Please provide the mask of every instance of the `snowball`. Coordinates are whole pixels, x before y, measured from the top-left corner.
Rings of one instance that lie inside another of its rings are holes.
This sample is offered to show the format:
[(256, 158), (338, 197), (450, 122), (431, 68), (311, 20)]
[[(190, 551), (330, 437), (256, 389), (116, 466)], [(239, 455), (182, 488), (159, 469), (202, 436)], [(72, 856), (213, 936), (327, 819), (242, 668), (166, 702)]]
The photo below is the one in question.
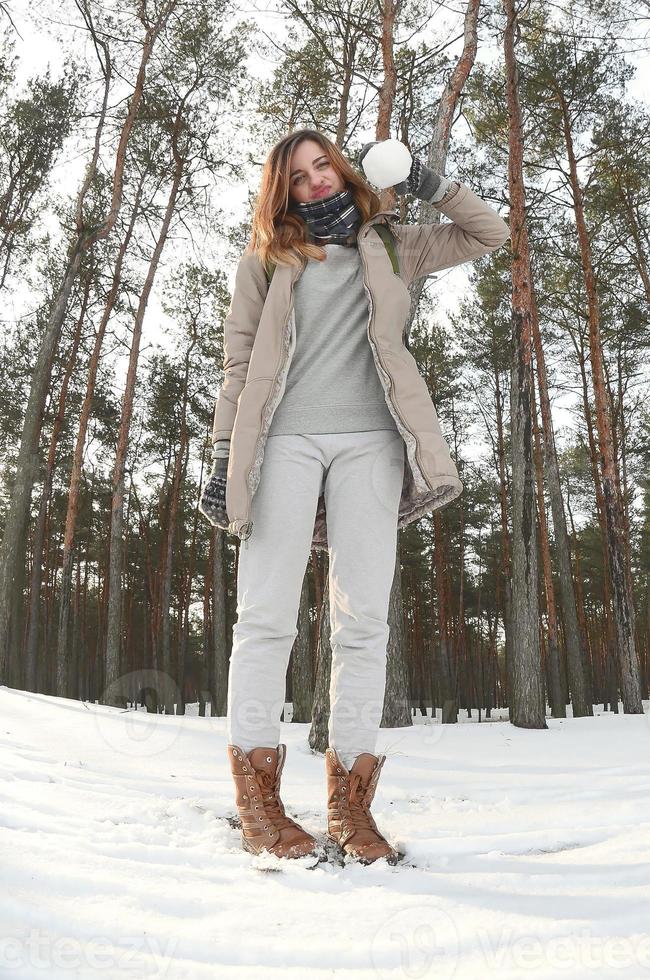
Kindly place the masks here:
[(379, 189), (387, 188), (406, 179), (411, 169), (412, 157), (407, 147), (397, 139), (388, 139), (378, 143), (370, 148), (361, 161), (363, 169), (369, 182)]

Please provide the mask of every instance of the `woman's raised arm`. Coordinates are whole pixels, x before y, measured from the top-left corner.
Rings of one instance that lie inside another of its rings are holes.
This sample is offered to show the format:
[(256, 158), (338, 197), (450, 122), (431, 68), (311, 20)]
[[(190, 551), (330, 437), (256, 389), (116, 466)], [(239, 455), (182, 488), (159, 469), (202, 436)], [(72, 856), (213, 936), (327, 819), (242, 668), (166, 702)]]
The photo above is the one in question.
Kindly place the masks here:
[(477, 258), (502, 246), (510, 236), (509, 227), (493, 208), (476, 195), (469, 187), (461, 182), (453, 182), (441, 200), (430, 202), (452, 221), (433, 224), (394, 225), (400, 239), (397, 244), (401, 275), (407, 285), (414, 280)]
[[(398, 250), (401, 277), (408, 284), (416, 279), (479, 257), (503, 245), (509, 236), (508, 224), (463, 182), (452, 181), (434, 171), (416, 157), (411, 157), (406, 147), (397, 140), (389, 140), (366, 143), (357, 156), (357, 160), (371, 181), (381, 188), (393, 186), (399, 194), (409, 193), (427, 202), (452, 219), (441, 224), (394, 225), (399, 237)], [(410, 173), (404, 175), (410, 164)]]

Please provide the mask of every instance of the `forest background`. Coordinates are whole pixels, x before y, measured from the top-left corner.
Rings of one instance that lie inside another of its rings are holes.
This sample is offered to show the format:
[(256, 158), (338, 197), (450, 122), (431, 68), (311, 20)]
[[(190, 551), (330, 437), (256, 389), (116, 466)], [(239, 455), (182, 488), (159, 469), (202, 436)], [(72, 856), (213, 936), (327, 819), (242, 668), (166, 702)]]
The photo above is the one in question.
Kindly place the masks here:
[[(439, 708), (444, 722), (507, 705), (516, 724), (543, 727), (545, 712), (589, 714), (594, 703), (638, 713), (647, 697), (650, 623), (650, 428), (648, 355), (650, 148), (646, 91), (649, 6), (594, 0), (559, 3), (319, 3), (232, 4), (218, 0), (130, 0), (119, 2), (0, 3), (0, 200), (2, 327), (0, 358), (0, 683), (45, 693), (178, 712), (198, 700), (201, 712), (224, 713), (239, 541), (210, 526), (196, 506), (209, 470), (212, 411), (222, 377), (223, 331), (237, 261), (245, 246), (262, 163), (274, 142), (291, 129), (313, 125), (337, 142), (350, 159), (368, 139), (399, 138), (432, 167), (466, 183), (508, 219), (514, 240), (492, 256), (419, 282), (414, 292), (409, 345), (426, 380), (465, 488), (456, 503), (400, 532), (391, 610), (385, 724), (409, 724), (414, 707)], [(313, 722), (312, 745), (322, 747), (330, 654), (327, 557), (313, 552), (305, 576), (287, 690), (294, 720)], [(435, 209), (388, 191), (381, 202), (400, 209), (403, 221), (437, 222)]]

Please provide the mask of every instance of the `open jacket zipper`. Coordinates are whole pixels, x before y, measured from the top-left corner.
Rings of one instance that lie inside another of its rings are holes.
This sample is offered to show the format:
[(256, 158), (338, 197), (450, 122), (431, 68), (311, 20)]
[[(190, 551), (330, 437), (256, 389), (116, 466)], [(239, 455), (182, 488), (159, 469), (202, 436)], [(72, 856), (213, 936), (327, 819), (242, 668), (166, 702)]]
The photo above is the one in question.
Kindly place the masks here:
[[(389, 395), (390, 401), (405, 430), (410, 434), (415, 443), (415, 456), (422, 475), (429, 489), (434, 490), (427, 477), (420, 455), (420, 449), (418, 437), (407, 425), (393, 395), (394, 387), (394, 380), (389, 370), (383, 362), (372, 327), (374, 322), (374, 303), (371, 291), (366, 278), (367, 267), (362, 249), (360, 251), (361, 259), (364, 272), (363, 276), (364, 284), (370, 305), (370, 311), (367, 329), (368, 335), (377, 356), (377, 360), (390, 381)], [(393, 229), (393, 233), (399, 240), (399, 234)]]

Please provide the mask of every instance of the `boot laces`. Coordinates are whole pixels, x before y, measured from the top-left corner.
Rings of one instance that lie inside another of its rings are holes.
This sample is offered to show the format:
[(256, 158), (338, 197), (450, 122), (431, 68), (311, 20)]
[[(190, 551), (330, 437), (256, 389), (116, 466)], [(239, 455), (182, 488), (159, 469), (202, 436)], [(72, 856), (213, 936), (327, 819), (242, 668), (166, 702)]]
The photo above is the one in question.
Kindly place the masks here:
[(282, 813), (279, 796), (277, 789), (277, 780), (276, 775), (265, 770), (259, 770), (255, 773), (262, 792), (262, 800), (267, 816), (277, 830), (293, 828), (296, 824), (292, 820)]
[(360, 773), (353, 773), (350, 778), (350, 789), (349, 798), (350, 812), (354, 825), (357, 830), (367, 830), (376, 833), (372, 823), (370, 814), (369, 789), (369, 784), (364, 786)]

